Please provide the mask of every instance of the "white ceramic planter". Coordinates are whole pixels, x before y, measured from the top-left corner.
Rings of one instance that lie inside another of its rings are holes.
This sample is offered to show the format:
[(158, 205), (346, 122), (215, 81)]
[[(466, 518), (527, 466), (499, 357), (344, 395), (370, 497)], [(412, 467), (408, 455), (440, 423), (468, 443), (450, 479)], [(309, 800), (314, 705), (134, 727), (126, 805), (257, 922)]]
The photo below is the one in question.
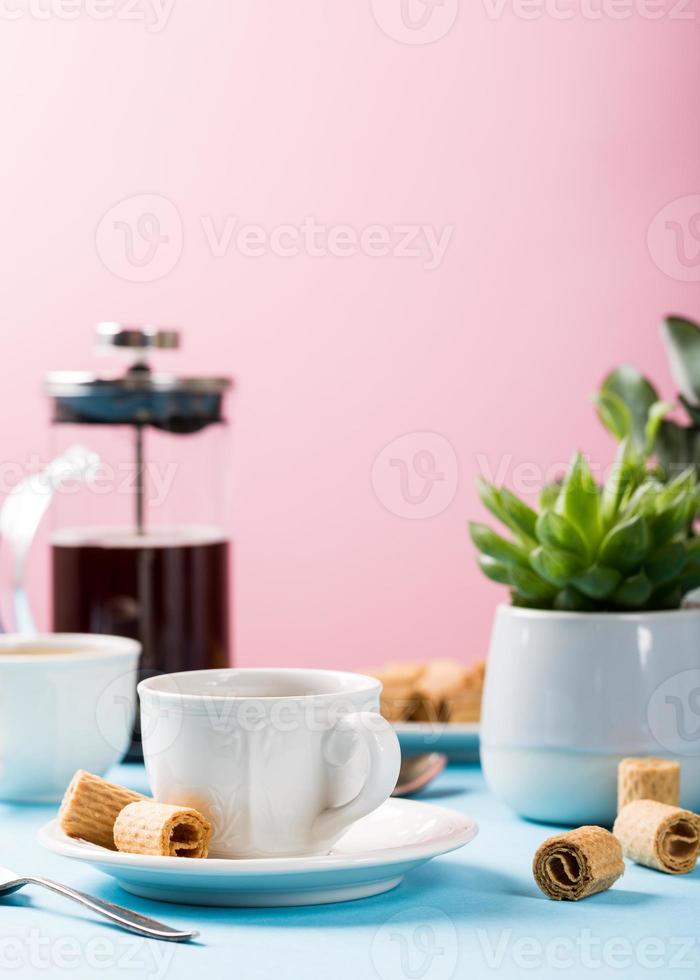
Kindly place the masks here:
[(657, 755), (680, 760), (682, 804), (700, 810), (700, 608), (648, 613), (563, 613), (501, 606), (497, 609), (488, 661), (482, 714), (481, 756), (484, 775), (492, 792), (522, 816), (555, 824), (612, 823), (616, 813), (616, 778), (618, 761), (628, 755)]

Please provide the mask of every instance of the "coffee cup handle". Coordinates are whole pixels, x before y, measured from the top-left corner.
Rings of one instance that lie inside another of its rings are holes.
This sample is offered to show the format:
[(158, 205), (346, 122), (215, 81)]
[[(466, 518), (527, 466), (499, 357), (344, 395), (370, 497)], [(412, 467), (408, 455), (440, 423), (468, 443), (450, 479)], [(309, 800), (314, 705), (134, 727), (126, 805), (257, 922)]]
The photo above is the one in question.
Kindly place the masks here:
[[(401, 757), (399, 742), (392, 726), (378, 713), (370, 711), (345, 714), (335, 725), (329, 734), (340, 732), (352, 733), (367, 746), (369, 760), (368, 773), (363, 786), (353, 799), (341, 805), (328, 807), (321, 812), (314, 822), (313, 829), (314, 836), (321, 841), (337, 836), (353, 822), (367, 815), (387, 800), (395, 788), (399, 772)], [(332, 767), (336, 763), (328, 762)]]

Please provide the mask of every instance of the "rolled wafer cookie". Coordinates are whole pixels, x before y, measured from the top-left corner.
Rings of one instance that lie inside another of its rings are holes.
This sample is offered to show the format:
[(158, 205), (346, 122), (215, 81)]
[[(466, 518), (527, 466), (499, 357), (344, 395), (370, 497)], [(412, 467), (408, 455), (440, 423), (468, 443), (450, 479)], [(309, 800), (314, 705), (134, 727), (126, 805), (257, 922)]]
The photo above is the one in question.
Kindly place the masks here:
[(119, 814), (114, 825), (114, 839), (118, 851), (144, 854), (193, 858), (206, 858), (212, 831), (209, 821), (195, 809), (148, 801), (140, 801), (128, 804)]
[(413, 714), (417, 701), (413, 687), (409, 685), (397, 685), (384, 685), (380, 698), (380, 709), (382, 714), (388, 721), (395, 722), (405, 721)]
[(621, 845), (610, 832), (598, 826), (584, 826), (577, 829), (547, 839), (538, 848), (533, 861), (533, 873), (536, 883), (546, 896), (555, 900), (578, 900), (607, 889), (625, 872)]
[(364, 672), (381, 681), (383, 688), (380, 698), (380, 709), (383, 716), (388, 720), (394, 722), (404, 721), (412, 715), (417, 703), (415, 689), (417, 681), (424, 670), (424, 665), (413, 663), (390, 663), (381, 668), (370, 668)]
[(678, 806), (680, 801), (680, 763), (656, 757), (629, 757), (621, 760), (618, 766), (618, 800), (617, 809), (619, 813), (627, 803), (639, 799), (654, 800), (674, 806)]
[(449, 703), (465, 686), (470, 671), (462, 665), (446, 660), (436, 660), (427, 664), (416, 685), (417, 703), (414, 715), (415, 720), (432, 722), (436, 721), (443, 722), (449, 719)]
[(135, 801), (146, 799), (143, 795), (107, 781), (80, 769), (74, 775), (64, 795), (58, 814), (59, 827), (70, 837), (79, 838), (110, 849), (115, 850), (113, 827), (118, 814), (126, 806)]
[(653, 800), (637, 800), (629, 802), (619, 813), (613, 828), (613, 833), (620, 842), (625, 856), (636, 863), (668, 873), (686, 873), (694, 870), (700, 847), (700, 817), (693, 812)]

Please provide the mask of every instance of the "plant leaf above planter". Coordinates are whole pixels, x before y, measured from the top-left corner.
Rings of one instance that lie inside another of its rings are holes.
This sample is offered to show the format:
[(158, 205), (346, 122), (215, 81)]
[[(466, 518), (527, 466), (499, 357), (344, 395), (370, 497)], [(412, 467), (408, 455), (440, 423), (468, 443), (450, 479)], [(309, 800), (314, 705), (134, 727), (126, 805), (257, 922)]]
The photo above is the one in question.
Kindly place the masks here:
[(661, 334), (668, 358), (671, 372), (680, 390), (679, 400), (689, 418), (690, 424), (685, 425), (665, 417), (673, 406), (666, 402), (659, 402), (656, 389), (640, 372), (630, 365), (622, 365), (606, 376), (595, 399), (599, 417), (606, 428), (619, 440), (630, 438), (636, 450), (648, 457), (653, 454), (666, 480), (691, 465), (700, 475), (700, 326), (689, 319), (678, 316), (669, 316), (661, 324)]
[(612, 595), (619, 584), (622, 576), (619, 570), (601, 565), (594, 565), (573, 580), (573, 584), (578, 590), (591, 599), (605, 599)]
[(583, 558), (589, 556), (585, 541), (575, 526), (564, 517), (548, 509), (539, 515), (536, 522), (535, 536), (542, 545), (570, 552)]
[(469, 526), (472, 538), (476, 546), (485, 554), (498, 561), (507, 563), (511, 562), (522, 563), (527, 562), (528, 552), (520, 546), (501, 537), (485, 525), (471, 522)]
[(604, 425), (619, 439), (631, 435), (637, 448), (642, 449), (645, 443), (646, 429), (650, 409), (658, 400), (657, 392), (651, 383), (631, 365), (622, 365), (607, 376), (602, 383), (599, 398), (607, 405), (619, 402), (626, 407), (629, 420), (629, 429), (619, 436), (613, 423), (618, 420), (621, 410), (619, 406), (611, 413), (601, 412), (599, 403), (599, 414)]
[(594, 481), (587, 462), (581, 453), (576, 453), (561, 488), (555, 508), (557, 513), (567, 519), (579, 532), (592, 548), (598, 543), (602, 532), (602, 526), (600, 508), (600, 490)]
[(670, 542), (651, 554), (644, 563), (644, 572), (647, 577), (655, 586), (669, 582), (679, 575), (685, 564), (686, 550), (681, 542)]
[(581, 573), (585, 567), (584, 562), (572, 553), (553, 548), (547, 548), (540, 546), (531, 552), (529, 558), (531, 567), (543, 579), (553, 585), (563, 587), (572, 582), (573, 578)]
[[(700, 545), (691, 532), (698, 506), (699, 494), (695, 470), (686, 470), (669, 483), (663, 483), (628, 438), (622, 441), (616, 462), (603, 488), (596, 484), (584, 456), (577, 452), (561, 484), (549, 484), (540, 496), (545, 503), (539, 514), (509, 491), (480, 482), (479, 493), (486, 507), (507, 526), (514, 538), (506, 539), (485, 524), (471, 522), (469, 527), (482, 571), (492, 580), (510, 587), (513, 605), (576, 611), (654, 610), (677, 607), (686, 591), (700, 585)], [(657, 401), (650, 401), (650, 413), (657, 412)]]
[(688, 401), (696, 403), (700, 400), (700, 331), (695, 323), (681, 317), (671, 316), (664, 321), (661, 328), (662, 336), (667, 352), (672, 375), (682, 394)]
[(638, 515), (611, 529), (603, 540), (599, 555), (600, 561), (605, 565), (624, 571), (629, 571), (641, 565), (648, 552), (650, 543), (650, 537), (645, 517)]
[(652, 586), (645, 574), (640, 572), (623, 581), (613, 594), (612, 598), (616, 605), (632, 609), (639, 608), (645, 604), (651, 595), (652, 591)]

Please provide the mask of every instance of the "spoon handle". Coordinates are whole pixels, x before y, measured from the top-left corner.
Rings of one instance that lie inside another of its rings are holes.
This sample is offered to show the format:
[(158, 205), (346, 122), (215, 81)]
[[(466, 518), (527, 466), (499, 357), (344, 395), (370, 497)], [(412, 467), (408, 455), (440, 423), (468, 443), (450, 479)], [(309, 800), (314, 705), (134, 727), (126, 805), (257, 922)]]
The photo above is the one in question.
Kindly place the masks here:
[(76, 901), (125, 929), (138, 934), (152, 938), (170, 941), (185, 941), (198, 936), (198, 931), (180, 931), (160, 922), (113, 903), (86, 894), (54, 881), (38, 877), (29, 877), (24, 880), (28, 883), (40, 885), (58, 894)]

